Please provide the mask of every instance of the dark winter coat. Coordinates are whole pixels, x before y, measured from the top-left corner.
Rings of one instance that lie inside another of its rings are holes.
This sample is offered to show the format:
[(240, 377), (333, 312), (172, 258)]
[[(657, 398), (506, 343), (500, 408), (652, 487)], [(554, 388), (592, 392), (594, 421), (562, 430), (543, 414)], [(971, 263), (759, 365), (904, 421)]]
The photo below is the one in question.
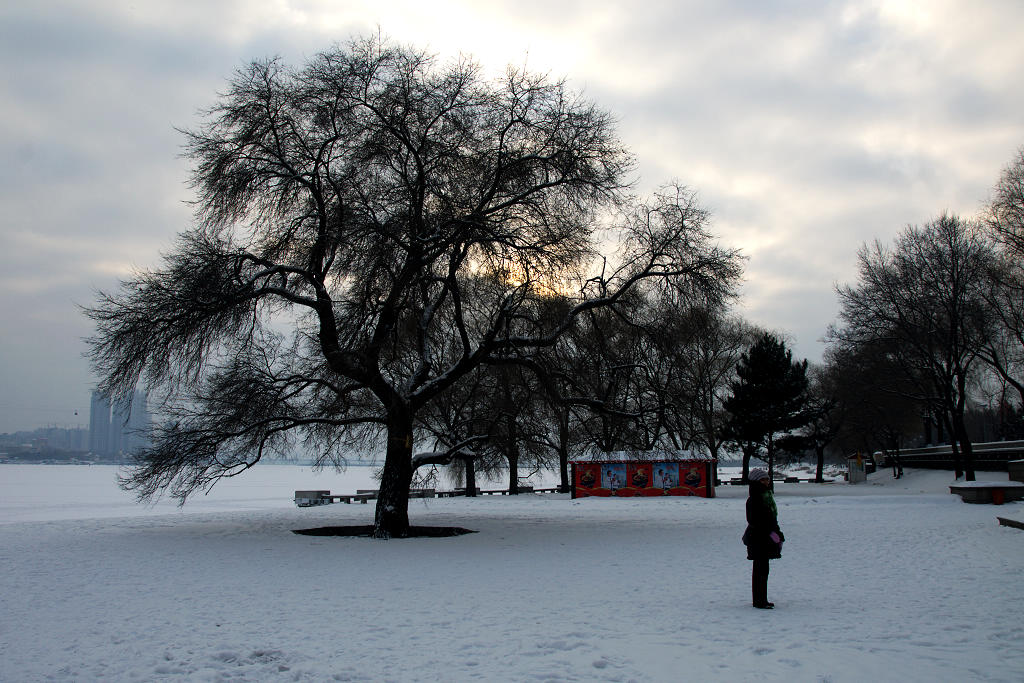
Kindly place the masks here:
[[(777, 513), (774, 507), (774, 501), (769, 490), (763, 484), (756, 482), (750, 482), (750, 495), (746, 502), (746, 517), (748, 525), (742, 539), (747, 548), (748, 560), (777, 559), (781, 557), (781, 549), (784, 538), (777, 521)], [(780, 540), (777, 544), (770, 536), (773, 532), (777, 534)]]

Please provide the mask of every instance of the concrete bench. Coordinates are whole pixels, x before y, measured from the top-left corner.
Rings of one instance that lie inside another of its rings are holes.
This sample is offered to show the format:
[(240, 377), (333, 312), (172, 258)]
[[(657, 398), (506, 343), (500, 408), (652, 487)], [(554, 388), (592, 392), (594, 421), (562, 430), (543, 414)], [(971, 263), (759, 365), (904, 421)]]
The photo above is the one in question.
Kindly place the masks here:
[(330, 490), (296, 490), (294, 496), (294, 501), (298, 507), (304, 507), (328, 504), (333, 501), (329, 500)]
[(372, 500), (376, 498), (376, 494), (360, 493), (355, 494), (336, 494), (329, 496), (332, 502), (338, 502), (348, 504), (355, 502), (366, 504), (368, 500)]
[(1008, 501), (1024, 500), (1024, 482), (1008, 481), (975, 481), (973, 482), (963, 482), (949, 486), (951, 494), (959, 494), (965, 503), (993, 504), (1002, 504)]
[(332, 503), (351, 503), (352, 495), (342, 495), (334, 494), (325, 496), (327, 502)]

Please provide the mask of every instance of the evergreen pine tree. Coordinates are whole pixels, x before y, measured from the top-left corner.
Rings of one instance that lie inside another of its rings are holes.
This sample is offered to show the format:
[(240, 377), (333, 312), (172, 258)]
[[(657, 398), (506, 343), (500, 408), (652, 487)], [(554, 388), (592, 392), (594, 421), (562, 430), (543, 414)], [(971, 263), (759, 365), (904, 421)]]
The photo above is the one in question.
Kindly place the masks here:
[(737, 379), (731, 385), (732, 394), (723, 404), (729, 415), (727, 428), (730, 438), (741, 446), (743, 453), (743, 475), (746, 480), (750, 457), (761, 451), (768, 464), (770, 474), (774, 475), (774, 462), (778, 439), (805, 426), (812, 417), (808, 408), (808, 394), (807, 361), (794, 362), (791, 352), (781, 340), (769, 333), (764, 333), (741, 358), (737, 367)]

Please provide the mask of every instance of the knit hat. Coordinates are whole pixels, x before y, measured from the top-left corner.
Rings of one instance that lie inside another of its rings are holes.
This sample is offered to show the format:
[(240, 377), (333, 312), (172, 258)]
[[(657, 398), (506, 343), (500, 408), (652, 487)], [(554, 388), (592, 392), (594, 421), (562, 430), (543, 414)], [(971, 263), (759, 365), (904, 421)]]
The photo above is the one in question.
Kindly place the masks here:
[(753, 468), (748, 474), (748, 480), (752, 482), (758, 481), (765, 480), (769, 479), (769, 475), (767, 471), (761, 468)]

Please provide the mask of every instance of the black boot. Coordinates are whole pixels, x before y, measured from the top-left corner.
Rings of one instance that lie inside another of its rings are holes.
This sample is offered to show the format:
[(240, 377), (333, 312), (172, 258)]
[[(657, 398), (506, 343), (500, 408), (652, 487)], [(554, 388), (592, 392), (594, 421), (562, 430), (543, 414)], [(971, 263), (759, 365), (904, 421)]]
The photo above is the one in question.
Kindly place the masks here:
[[(767, 584), (768, 574), (756, 571), (752, 575), (752, 602), (754, 607), (760, 609), (772, 609), (775, 605), (767, 600)], [(755, 568), (761, 569), (757, 564), (755, 561)], [(763, 563), (767, 564), (766, 559)]]

